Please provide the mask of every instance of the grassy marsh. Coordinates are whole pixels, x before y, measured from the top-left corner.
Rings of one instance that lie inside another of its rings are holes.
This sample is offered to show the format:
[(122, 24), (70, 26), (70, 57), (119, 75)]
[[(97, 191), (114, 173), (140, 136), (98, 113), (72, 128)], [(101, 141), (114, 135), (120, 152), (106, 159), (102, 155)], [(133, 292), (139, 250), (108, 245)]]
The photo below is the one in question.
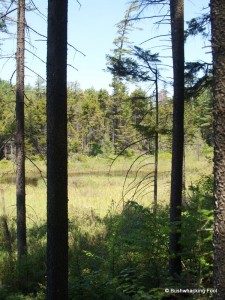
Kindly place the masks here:
[[(120, 157), (111, 165), (113, 159), (99, 158), (86, 158), (81, 160), (71, 159), (68, 164), (69, 170), (68, 186), (69, 188), (69, 214), (71, 218), (78, 213), (95, 211), (98, 215), (103, 216), (107, 213), (108, 209), (113, 205), (114, 209), (120, 209), (124, 201), (133, 199), (141, 204), (152, 206), (153, 200), (153, 176), (154, 160), (153, 156), (148, 157), (144, 156), (136, 160), (136, 158), (126, 158)], [(46, 167), (44, 162), (35, 161), (36, 167), (29, 161), (26, 162), (27, 182), (26, 190), (27, 200), (27, 214), (28, 222), (35, 223), (46, 219), (46, 184), (43, 178), (46, 178)], [(0, 188), (2, 201), (4, 197), (6, 214), (10, 217), (14, 217), (16, 213), (15, 184), (15, 165), (9, 161), (2, 160), (0, 163)], [(203, 156), (199, 157), (191, 150), (186, 152), (186, 185), (187, 187), (196, 182), (204, 175), (209, 175), (212, 171), (212, 162)], [(171, 157), (170, 153), (159, 153), (158, 199), (159, 203), (168, 203), (170, 192), (170, 179)], [(1, 214), (3, 209), (1, 204)]]

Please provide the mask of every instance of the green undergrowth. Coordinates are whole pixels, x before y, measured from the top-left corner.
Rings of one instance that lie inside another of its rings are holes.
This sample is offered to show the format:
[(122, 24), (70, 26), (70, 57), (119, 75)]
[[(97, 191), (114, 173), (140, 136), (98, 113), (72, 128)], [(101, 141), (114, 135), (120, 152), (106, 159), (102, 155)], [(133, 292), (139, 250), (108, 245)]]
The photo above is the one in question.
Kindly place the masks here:
[[(101, 217), (93, 210), (88, 213), (75, 214), (69, 220), (69, 299), (92, 300), (98, 299), (109, 300), (132, 299), (136, 300), (155, 299), (181, 299), (182, 295), (172, 295), (164, 292), (166, 288), (212, 288), (212, 226), (213, 222), (212, 179), (204, 176), (197, 185), (191, 187), (184, 204), (182, 226), (182, 257), (183, 273), (178, 285), (171, 281), (168, 274), (168, 262), (169, 252), (168, 248), (169, 232), (169, 208), (162, 205), (158, 207), (157, 215), (154, 215), (152, 208), (143, 206), (134, 201), (127, 201), (122, 212), (115, 211), (113, 203), (105, 217)], [(44, 300), (46, 288), (46, 224), (37, 224), (28, 229), (28, 253), (19, 267), (16, 258), (16, 225), (15, 220), (1, 218), (0, 242), (1, 246), (0, 255), (0, 300), (20, 300), (29, 299)], [(193, 294), (185, 299), (210, 299), (210, 294), (205, 295)]]

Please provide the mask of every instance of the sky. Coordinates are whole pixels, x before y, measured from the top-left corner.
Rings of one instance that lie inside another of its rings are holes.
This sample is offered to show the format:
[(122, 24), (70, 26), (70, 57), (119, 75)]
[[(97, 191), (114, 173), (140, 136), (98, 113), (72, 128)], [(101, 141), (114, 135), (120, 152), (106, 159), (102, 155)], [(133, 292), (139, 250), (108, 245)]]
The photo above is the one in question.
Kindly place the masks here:
[[(97, 90), (104, 88), (110, 90), (110, 85), (112, 78), (111, 74), (105, 71), (106, 67), (106, 55), (111, 54), (114, 47), (113, 41), (117, 36), (117, 29), (116, 24), (124, 18), (124, 13), (129, 5), (127, 0), (79, 0), (80, 4), (75, 0), (69, 0), (68, 41), (72, 46), (68, 46), (68, 82), (78, 82), (81, 88), (85, 89), (93, 87)], [(27, 43), (26, 62), (27, 68), (25, 73), (26, 77), (25, 80), (26, 84), (34, 85), (38, 74), (45, 79), (46, 77), (45, 73), (46, 67), (43, 61), (46, 61), (46, 39), (29, 30), (26, 37)], [(143, 42), (157, 35), (165, 34), (169, 33), (170, 28), (165, 25), (159, 26), (153, 25), (151, 21), (148, 19), (134, 24), (139, 28), (130, 34), (130, 40), (135, 45), (157, 52), (160, 45), (168, 45), (161, 47), (165, 50), (161, 52), (163, 56), (171, 56), (171, 51), (168, 47), (169, 42), (162, 38), (154, 39), (144, 43)], [(190, 38), (185, 48), (186, 61), (200, 59), (210, 61), (210, 49), (202, 46), (207, 46), (208, 42), (198, 37)], [(185, 0), (185, 20), (198, 16), (202, 13), (202, 8), (208, 6), (208, 0)], [(46, 18), (39, 13), (31, 12), (26, 14), (27, 24), (36, 31), (46, 36)], [(15, 34), (16, 26), (15, 25), (10, 28), (12, 34), (10, 40), (7, 35), (2, 34), (1, 56), (9, 56), (16, 52), (16, 43)], [(0, 59), (0, 78), (9, 81), (15, 69), (15, 59)], [(34, 2), (42, 14), (46, 16), (47, 6), (47, 1), (39, 0), (34, 0)], [(160, 71), (162, 76), (171, 77), (171, 68), (162, 66)], [(145, 16), (158, 13), (157, 9), (152, 9), (145, 12)], [(170, 59), (163, 60), (165, 64), (171, 65)], [(73, 47), (74, 46), (81, 52), (75, 51)], [(15, 82), (15, 74), (12, 81)], [(37, 55), (41, 60), (36, 57)]]

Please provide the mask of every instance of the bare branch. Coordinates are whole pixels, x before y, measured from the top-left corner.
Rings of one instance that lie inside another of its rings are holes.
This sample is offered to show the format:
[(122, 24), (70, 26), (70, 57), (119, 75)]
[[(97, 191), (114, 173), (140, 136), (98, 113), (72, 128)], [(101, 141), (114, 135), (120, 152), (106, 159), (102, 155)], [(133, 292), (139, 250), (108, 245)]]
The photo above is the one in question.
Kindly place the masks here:
[(77, 71), (79, 70), (73, 66), (74, 65), (68, 64), (66, 65), (69, 66)]
[(147, 166), (154, 165), (154, 163), (144, 163), (146, 164), (142, 165), (137, 169), (135, 178), (133, 180), (127, 187), (128, 189), (130, 186), (131, 188), (129, 191), (133, 189), (132, 185), (136, 180), (138, 176), (138, 174), (140, 171), (142, 169)]
[(41, 76), (39, 75), (41, 74), (39, 74), (33, 70), (31, 69), (27, 66), (24, 67), (29, 70), (38, 76), (45, 81), (47, 80), (45, 79)]
[(44, 35), (40, 33), (28, 25), (26, 23), (26, 27), (30, 30), (34, 32), (36, 34), (40, 36), (45, 38), (47, 41), (47, 36)]
[(137, 143), (142, 141), (147, 139), (146, 138), (145, 136), (144, 138), (142, 138), (138, 140), (134, 141), (136, 142), (131, 143), (125, 147), (118, 153), (114, 159), (112, 159), (112, 163), (110, 164), (109, 173), (108, 171), (108, 176), (110, 175), (111, 169), (113, 165), (119, 156), (123, 154), (126, 149), (133, 145), (137, 144)]
[(146, 152), (136, 158), (132, 163), (126, 173), (126, 174), (123, 185), (122, 192), (122, 197), (124, 200), (124, 193), (126, 182), (128, 178), (130, 172), (136, 161), (137, 161), (142, 157), (148, 153), (149, 152)]
[[(150, 184), (154, 183), (154, 180), (151, 180), (149, 181), (143, 185), (137, 190), (136, 197), (137, 199), (148, 189), (152, 188), (152, 185)], [(151, 178), (154, 174), (151, 176), (149, 173), (149, 178), (146, 179), (146, 180)], [(149, 192), (150, 194), (150, 191)]]
[(29, 50), (26, 48), (25, 50), (30, 53), (38, 59), (45, 64), (47, 63), (43, 60), (33, 52)]
[(13, 9), (12, 10), (7, 12), (4, 14), (0, 16), (0, 19), (3, 19), (4, 18), (8, 15), (17, 10), (17, 8)]
[(128, 19), (127, 18), (127, 22), (133, 21), (137, 21), (147, 19), (161, 18), (166, 16), (165, 15), (161, 15), (155, 16), (157, 15), (153, 16), (141, 17), (136, 17)]
[(47, 20), (46, 14), (45, 16), (38, 8), (33, 1), (34, 0), (31, 0), (31, 2), (36, 11), (45, 19), (43, 20)]
[(12, 74), (10, 80), (10, 85), (13, 86), (12, 81), (14, 74), (15, 76), (16, 70), (17, 69), (15, 69)]
[(45, 40), (38, 39), (34, 41), (36, 41), (41, 42), (39, 41), (43, 42), (46, 42), (47, 41), (47, 37)]
[(79, 4), (80, 8), (81, 8), (82, 5), (81, 4), (78, 0), (75, 1)]
[[(38, 32), (34, 29), (28, 25), (26, 25), (27, 27), (28, 28), (35, 33), (40, 36), (45, 38), (45, 40), (35, 40), (38, 41), (45, 41), (47, 40), (47, 36), (44, 35)], [(77, 52), (83, 55), (83, 56), (87, 56), (86, 55), (71, 44), (69, 43), (67, 43), (68, 45), (69, 46), (75, 50)]]
[(45, 178), (44, 178), (42, 170), (36, 165), (32, 159), (27, 156), (24, 156), (36, 167), (40, 174), (42, 179), (46, 186), (47, 186), (47, 184)]
[(75, 50), (77, 52), (83, 55), (84, 56), (86, 56), (84, 53), (79, 50), (69, 43), (67, 43), (68, 45), (69, 46)]
[(155, 36), (146, 40), (139, 44), (141, 45), (149, 41), (156, 39), (160, 37), (167, 36), (167, 37), (171, 35), (168, 34), (164, 34), (166, 35), (161, 35)]

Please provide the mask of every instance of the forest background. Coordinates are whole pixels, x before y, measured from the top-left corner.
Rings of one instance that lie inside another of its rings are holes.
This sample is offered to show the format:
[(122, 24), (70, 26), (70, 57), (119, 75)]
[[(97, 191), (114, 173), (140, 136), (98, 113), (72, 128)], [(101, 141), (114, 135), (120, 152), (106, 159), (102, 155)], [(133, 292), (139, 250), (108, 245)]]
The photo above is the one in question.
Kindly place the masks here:
[[(70, 235), (70, 295), (71, 299), (137, 299), (163, 299), (166, 287), (170, 285), (170, 280), (166, 274), (165, 264), (168, 244), (168, 212), (171, 154), (172, 115), (171, 80), (162, 80), (159, 96), (159, 122), (157, 126), (159, 137), (159, 211), (157, 215), (152, 214), (153, 201), (154, 161), (155, 148), (154, 141), (156, 129), (156, 99), (155, 88), (152, 84), (146, 90), (146, 84), (118, 80), (114, 75), (111, 81), (111, 90), (104, 88), (88, 88), (82, 89), (76, 81), (68, 83), (68, 134), (70, 206), (70, 218), (71, 222)], [(13, 184), (15, 179), (13, 163), (15, 152), (14, 138), (15, 126), (15, 107), (12, 80), (8, 83), (5, 79), (0, 81), (1, 98), (0, 135), (1, 149), (1, 187), (3, 215), (8, 215), (6, 226), (2, 226), (2, 268), (1, 279), (3, 283), (1, 289), (2, 299), (44, 299), (46, 267), (43, 263), (45, 242), (45, 212), (46, 200), (43, 192), (45, 188), (46, 126), (46, 94), (44, 81), (35, 68), (36, 76), (35, 85), (27, 85), (25, 92), (25, 135), (27, 166), (28, 219), (29, 255), (24, 263), (23, 277), (17, 272), (22, 268), (17, 266), (15, 258), (14, 188)], [(185, 142), (186, 156), (184, 172), (186, 180), (184, 187), (187, 205), (184, 214), (184, 232), (193, 227), (193, 235), (182, 241), (186, 248), (183, 258), (185, 269), (183, 287), (200, 288), (212, 288), (212, 249), (211, 245), (212, 213), (212, 181), (211, 177), (213, 136), (212, 131), (212, 98), (210, 86), (204, 86), (195, 95), (191, 94), (185, 104)], [(187, 77), (187, 87), (194, 85), (199, 81), (198, 72)], [(155, 235), (145, 239), (147, 231), (153, 232), (157, 228)], [(118, 47), (118, 40), (114, 40), (114, 48)], [(103, 187), (107, 186), (106, 193), (102, 193)], [(199, 68), (201, 75), (204, 68)], [(207, 41), (202, 39), (203, 45)]]

